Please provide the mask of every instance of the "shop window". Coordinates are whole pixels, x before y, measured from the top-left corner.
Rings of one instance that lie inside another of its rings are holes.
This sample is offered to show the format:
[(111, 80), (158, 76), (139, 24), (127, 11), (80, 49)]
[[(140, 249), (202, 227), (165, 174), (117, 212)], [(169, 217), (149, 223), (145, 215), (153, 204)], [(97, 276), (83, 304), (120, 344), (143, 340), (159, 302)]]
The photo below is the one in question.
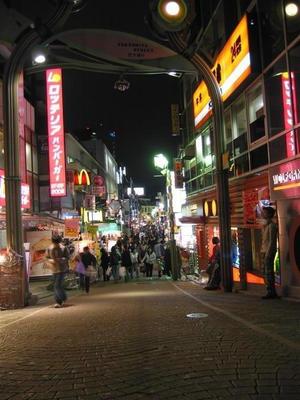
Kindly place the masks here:
[(250, 152), (250, 156), (251, 168), (253, 170), (268, 164), (268, 153), (267, 144), (264, 144), (266, 145), (261, 146)]
[(265, 81), (266, 95), (266, 103), (268, 114), (269, 135), (272, 136), (276, 134), (285, 130), (284, 106), (283, 83), (283, 72), (287, 71), (286, 59), (283, 57), (278, 60), (272, 68), (267, 72)]
[(27, 143), (31, 143), (32, 142), (31, 138), (32, 140), (32, 132), (26, 125), (25, 128), (25, 138)]
[(264, 104), (262, 90), (263, 87), (259, 86), (254, 89), (248, 94), (248, 114), (250, 126), (250, 136), (251, 142), (254, 142), (265, 136), (264, 115)]
[(239, 156), (239, 155), (247, 150), (247, 134), (245, 131), (245, 133), (234, 140), (233, 142), (234, 156)]
[(248, 154), (244, 154), (244, 155), (235, 159), (234, 164), (234, 168), (235, 176), (239, 176), (249, 171), (249, 161)]
[(212, 164), (211, 144), (211, 141), (210, 134), (208, 133), (204, 135), (203, 134), (202, 140), (203, 138), (203, 161), (206, 168), (211, 166)]
[(204, 176), (204, 187), (208, 187), (213, 185), (214, 183), (214, 177), (213, 173), (209, 173), (205, 175)]
[(231, 114), (229, 109), (228, 111), (226, 111), (224, 116), (225, 124), (225, 148), (231, 155), (232, 149), (232, 129)]
[(276, 57), (284, 48), (284, 28), (282, 6), (282, 0), (261, 0), (259, 3), (260, 12), (261, 28), (263, 51), (263, 58), (265, 67), (271, 63)]
[(240, 136), (245, 134), (247, 132), (247, 128), (246, 111), (244, 98), (242, 98), (236, 102), (233, 106), (232, 108), (233, 126), (233, 137), (236, 138)]
[[(290, 73), (291, 79), (292, 98), (293, 106), (293, 119), (295, 124), (300, 123), (300, 45), (298, 42), (298, 45), (292, 48), (292, 49), (289, 53), (290, 64), (291, 74)], [(299, 32), (299, 25), (298, 27), (298, 34)], [(299, 9), (300, 11), (300, 4)]]
[(20, 172), (21, 180), (22, 182), (26, 182), (27, 177), (26, 176), (26, 148), (25, 150), (26, 146), (25, 140), (21, 137), (20, 136), (19, 143), (19, 156)]
[(265, 136), (265, 118), (266, 117), (262, 116), (260, 117), (250, 124), (250, 134), (251, 142), (254, 142), (260, 139)]
[(31, 145), (28, 143), (26, 143), (26, 162), (27, 170), (32, 171), (32, 158)]
[(269, 142), (270, 158), (270, 162), (273, 163), (284, 159), (287, 157), (286, 150), (286, 136), (284, 135), (282, 136), (281, 136), (275, 140)]
[(34, 173), (38, 173), (38, 162), (37, 149), (36, 147), (32, 147), (32, 155), (33, 167), (33, 171)]
[[(293, 0), (292, 4), (293, 3), (298, 6), (298, 12), (294, 15), (295, 14), (290, 15), (289, 16), (287, 12), (283, 13), (285, 14), (286, 25), (287, 37), (288, 44), (289, 43), (295, 39), (299, 34), (300, 18), (300, 12), (299, 14), (300, 6), (300, 1), (298, 0)], [(289, 0), (285, 0), (284, 3), (284, 9), (287, 4), (292, 2)]]

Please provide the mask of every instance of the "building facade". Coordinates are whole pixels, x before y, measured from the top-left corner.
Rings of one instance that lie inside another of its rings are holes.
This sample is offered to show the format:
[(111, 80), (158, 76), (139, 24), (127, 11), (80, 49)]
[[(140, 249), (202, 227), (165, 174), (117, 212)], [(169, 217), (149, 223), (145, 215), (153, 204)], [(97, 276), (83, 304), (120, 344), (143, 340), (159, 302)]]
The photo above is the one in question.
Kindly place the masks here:
[[(228, 211), (231, 217), (232, 242), (235, 255), (233, 262), (233, 278), (243, 288), (260, 288), (263, 284), (262, 262), (260, 253), (262, 224), (261, 210), (263, 206), (270, 205), (276, 209), (279, 230), (278, 251), (274, 265), (277, 283), (283, 295), (300, 296), (300, 209), (299, 205), (300, 167), (299, 105), (300, 83), (299, 65), (300, 61), (300, 7), (293, 15), (287, 7), (290, 2), (279, 0), (259, 0), (255, 1), (216, 1), (215, 9), (199, 40), (198, 46), (202, 55), (211, 63), (213, 72), (220, 85), (225, 111), (225, 131), (223, 139), (223, 168), (227, 170), (229, 179), (230, 205)], [(216, 203), (215, 160), (213, 141), (214, 130), (212, 116), (213, 110), (205, 84), (185, 77), (183, 81), (184, 104), (182, 108), (184, 132), (183, 158), (185, 165), (185, 178), (187, 194), (185, 209), (190, 223), (194, 222), (193, 231), (197, 239), (199, 265), (201, 269), (205, 268), (211, 249), (212, 236), (220, 236)], [(294, 5), (300, 6), (297, 0)], [(198, 223), (200, 216), (203, 222)]]

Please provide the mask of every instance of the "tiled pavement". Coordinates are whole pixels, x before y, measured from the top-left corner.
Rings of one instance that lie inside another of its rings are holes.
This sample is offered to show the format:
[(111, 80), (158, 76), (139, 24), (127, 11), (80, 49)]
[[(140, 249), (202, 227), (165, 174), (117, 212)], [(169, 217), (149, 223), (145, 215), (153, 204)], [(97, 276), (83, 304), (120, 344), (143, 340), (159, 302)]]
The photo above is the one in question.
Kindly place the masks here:
[[(21, 310), (0, 312), (0, 399), (30, 400), (55, 399), (83, 400), (120, 399), (124, 400), (205, 399), (277, 399), (300, 399), (300, 339), (299, 304), (281, 300), (263, 301), (256, 297), (218, 292), (207, 292), (191, 282), (150, 281), (134, 282), (93, 286), (90, 295), (76, 295), (70, 298), (68, 307), (59, 310), (45, 304)], [(207, 318), (197, 319), (186, 318), (187, 313), (199, 312), (208, 314)]]

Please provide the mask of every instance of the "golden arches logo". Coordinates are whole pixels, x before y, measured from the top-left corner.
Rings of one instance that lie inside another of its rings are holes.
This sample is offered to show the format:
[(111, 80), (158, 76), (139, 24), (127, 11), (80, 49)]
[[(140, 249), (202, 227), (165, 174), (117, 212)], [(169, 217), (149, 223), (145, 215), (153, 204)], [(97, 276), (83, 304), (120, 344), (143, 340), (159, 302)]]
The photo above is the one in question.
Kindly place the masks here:
[[(78, 185), (85, 185), (89, 186), (90, 184), (90, 178), (88, 172), (84, 169), (82, 169), (78, 175)], [(83, 178), (84, 176), (85, 178), (85, 179)]]

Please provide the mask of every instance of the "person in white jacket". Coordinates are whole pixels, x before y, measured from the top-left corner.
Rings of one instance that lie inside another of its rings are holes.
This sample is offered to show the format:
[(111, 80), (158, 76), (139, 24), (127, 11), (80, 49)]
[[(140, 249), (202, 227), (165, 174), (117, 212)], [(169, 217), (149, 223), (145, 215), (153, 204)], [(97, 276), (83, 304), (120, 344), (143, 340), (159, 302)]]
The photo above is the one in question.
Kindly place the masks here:
[(146, 252), (144, 257), (141, 262), (145, 262), (146, 268), (146, 277), (152, 277), (153, 270), (153, 266), (156, 260), (156, 255), (154, 251), (151, 247), (149, 247)]

